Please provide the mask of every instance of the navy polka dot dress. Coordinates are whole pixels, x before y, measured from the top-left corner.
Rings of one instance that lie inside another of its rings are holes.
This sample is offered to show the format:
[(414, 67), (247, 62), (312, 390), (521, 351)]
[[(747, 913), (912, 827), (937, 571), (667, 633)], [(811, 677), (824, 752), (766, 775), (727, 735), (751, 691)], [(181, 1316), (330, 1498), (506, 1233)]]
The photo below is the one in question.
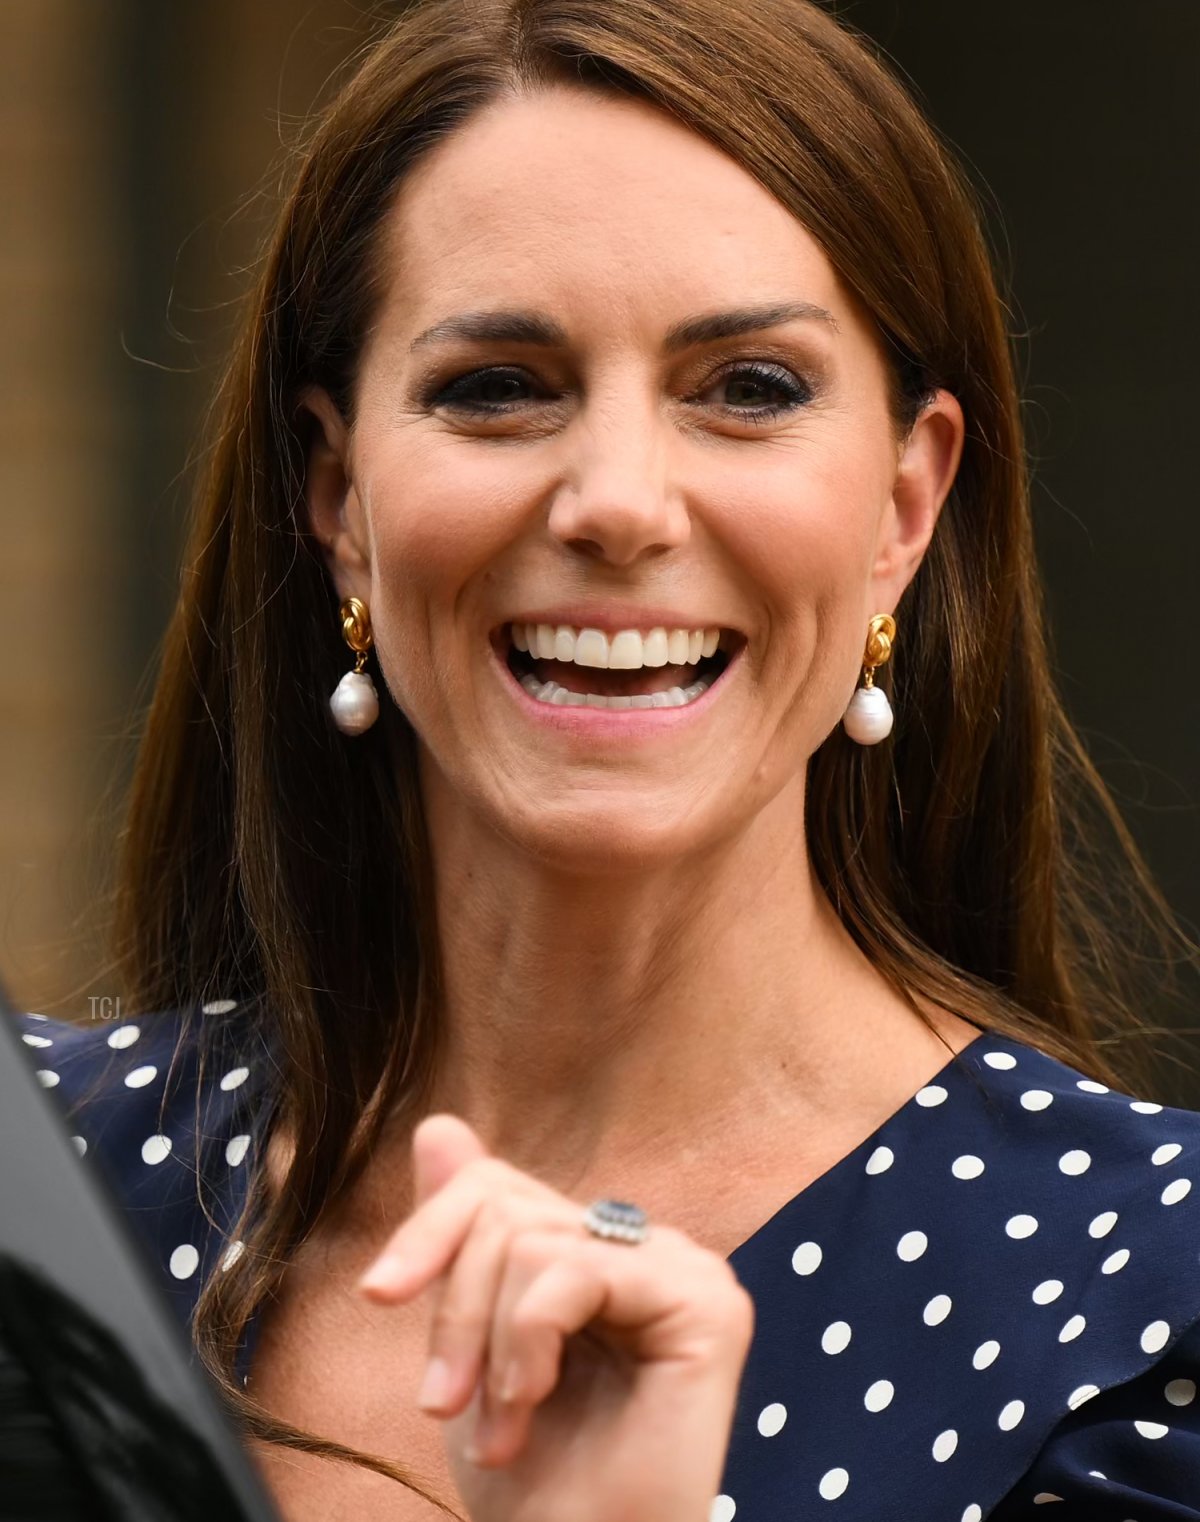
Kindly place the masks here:
[[(1032, 1522), (1200, 1522), (1200, 1122), (1200, 1115), (1118, 1094), (1026, 1044), (985, 1031), (848, 1156), (780, 1208), (729, 1259), (757, 1306), (756, 1332), (741, 1383), (727, 1463), (709, 1522)], [(16, 1021), (41, 1078), (67, 1104), (77, 1145), (113, 1184), (185, 1324), (207, 1275), (223, 1271), (243, 1249), (231, 1234), (270, 1116), (270, 1051), (235, 1052), (200, 1085), (187, 1028), (237, 1012), (230, 1000), (191, 1010), (77, 1027), (26, 1014)], [(218, 1203), (210, 1224), (196, 1201), (197, 1170)], [(240, 1349), (239, 1375), (249, 1373), (258, 1323)]]

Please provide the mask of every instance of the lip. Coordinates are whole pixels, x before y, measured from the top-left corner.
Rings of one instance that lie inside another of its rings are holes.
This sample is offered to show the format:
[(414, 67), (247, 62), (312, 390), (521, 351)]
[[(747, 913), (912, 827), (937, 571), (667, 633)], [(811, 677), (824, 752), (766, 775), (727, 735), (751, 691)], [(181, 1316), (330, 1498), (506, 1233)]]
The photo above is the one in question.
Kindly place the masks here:
[(545, 624), (550, 626), (567, 625), (575, 629), (594, 628), (610, 634), (629, 629), (648, 631), (656, 627), (693, 630), (716, 628), (744, 640), (744, 633), (735, 626), (715, 619), (698, 619), (693, 615), (677, 610), (658, 607), (642, 608), (624, 608), (611, 604), (599, 607), (563, 606), (553, 609), (511, 615), (493, 630), (493, 641), (498, 636), (504, 636), (513, 624)]
[(491, 657), (504, 684), (530, 720), (563, 732), (585, 736), (590, 740), (612, 738), (618, 740), (646, 739), (673, 733), (676, 728), (698, 722), (719, 698), (742, 661), (748, 643), (743, 641), (731, 656), (717, 680), (694, 702), (679, 707), (614, 709), (542, 703), (532, 697), (521, 685), (507, 664), (507, 643), (498, 647), (494, 636), (491, 642)]

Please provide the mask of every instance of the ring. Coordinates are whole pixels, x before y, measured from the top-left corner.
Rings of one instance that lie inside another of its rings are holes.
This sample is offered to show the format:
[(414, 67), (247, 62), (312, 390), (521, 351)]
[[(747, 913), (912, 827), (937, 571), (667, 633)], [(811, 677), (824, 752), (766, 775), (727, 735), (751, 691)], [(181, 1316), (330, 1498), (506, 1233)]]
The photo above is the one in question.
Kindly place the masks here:
[(590, 1234), (601, 1238), (635, 1245), (645, 1241), (649, 1232), (648, 1216), (639, 1207), (630, 1203), (601, 1198), (590, 1203), (584, 1213), (583, 1225)]

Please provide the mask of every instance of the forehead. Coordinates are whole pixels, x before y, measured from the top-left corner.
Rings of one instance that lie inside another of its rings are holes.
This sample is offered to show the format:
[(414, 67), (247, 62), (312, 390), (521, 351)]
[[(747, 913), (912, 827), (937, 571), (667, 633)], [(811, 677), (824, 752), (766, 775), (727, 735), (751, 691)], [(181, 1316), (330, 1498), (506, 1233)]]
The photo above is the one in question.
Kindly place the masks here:
[(684, 310), (736, 302), (751, 294), (809, 300), (848, 315), (849, 299), (818, 243), (770, 192), (720, 149), (647, 103), (562, 86), (535, 95), (506, 98), (485, 108), (423, 158), (405, 181), (388, 215), (384, 245), (389, 269), (395, 274), (388, 303), (416, 322), (440, 315), (445, 304), (500, 305), (509, 297), (582, 308), (593, 295), (610, 315), (652, 307), (661, 316), (664, 298)]

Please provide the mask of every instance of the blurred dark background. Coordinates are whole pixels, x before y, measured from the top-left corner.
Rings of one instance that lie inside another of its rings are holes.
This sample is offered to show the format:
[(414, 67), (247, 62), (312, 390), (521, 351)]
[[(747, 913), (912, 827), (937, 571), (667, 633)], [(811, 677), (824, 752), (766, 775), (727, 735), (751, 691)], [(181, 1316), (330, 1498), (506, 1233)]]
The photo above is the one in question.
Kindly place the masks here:
[[(175, 589), (192, 456), (241, 291), (274, 207), (279, 153), (373, 27), (398, 7), (338, 0), (105, 0), (6, 0), (0, 11), (0, 166), (7, 216), (0, 260), (2, 387), (0, 630), (8, 656), (0, 666), (0, 967), (19, 1006), (81, 1014), (98, 953), (93, 910), (112, 861), (119, 798)], [(1200, 402), (1197, 195), (1200, 155), (1194, 100), (1200, 49), (1200, 7), (1183, 0), (1144, 0), (1135, 12), (1113, 0), (844, 0), (835, 11), (879, 43), (968, 166), (986, 209), (1016, 332), (1035, 475), (1035, 509), (1059, 673), (1068, 705), (1177, 913), (1194, 928), (1200, 921), (1200, 725), (1193, 697), (1193, 568), (1200, 563), (1200, 522), (1192, 473)], [(1142, 1011), (1149, 1022), (1200, 1024), (1193, 975), (1180, 1004)], [(1164, 1078), (1183, 1101), (1200, 1107), (1200, 1076), (1172, 1068)], [(1176, 1048), (1200, 1069), (1196, 1037)]]

